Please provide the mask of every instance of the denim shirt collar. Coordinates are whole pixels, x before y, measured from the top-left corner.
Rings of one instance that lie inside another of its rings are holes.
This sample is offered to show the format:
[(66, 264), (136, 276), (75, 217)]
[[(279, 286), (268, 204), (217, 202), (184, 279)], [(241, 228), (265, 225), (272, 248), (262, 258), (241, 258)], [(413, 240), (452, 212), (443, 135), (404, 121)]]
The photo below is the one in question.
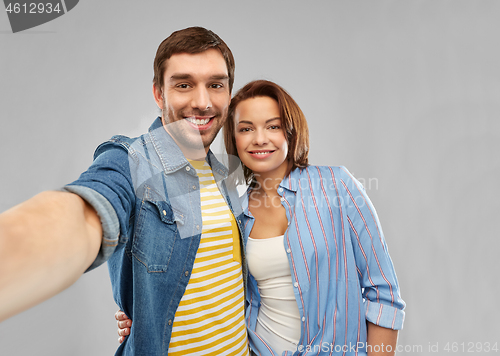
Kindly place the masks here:
[[(157, 118), (150, 127), (148, 131), (154, 148), (157, 153), (163, 167), (165, 174), (167, 174), (175, 172), (189, 164), (189, 163), (182, 151), (174, 140), (164, 128), (161, 117), (157, 117)], [(209, 149), (206, 159), (212, 170), (217, 181), (227, 178), (228, 174), (228, 169), (221, 163), (217, 159), (210, 149)]]

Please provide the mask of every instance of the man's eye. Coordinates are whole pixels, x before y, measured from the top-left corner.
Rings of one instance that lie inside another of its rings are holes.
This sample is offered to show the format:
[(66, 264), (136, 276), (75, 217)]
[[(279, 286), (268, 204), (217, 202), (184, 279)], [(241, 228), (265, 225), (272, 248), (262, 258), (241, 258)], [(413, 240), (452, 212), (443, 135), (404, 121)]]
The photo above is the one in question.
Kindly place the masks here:
[(178, 84), (177, 87), (181, 89), (185, 89), (189, 88), (189, 85), (187, 84)]
[(222, 84), (213, 84), (212, 83), (211, 88), (218, 89), (223, 87)]

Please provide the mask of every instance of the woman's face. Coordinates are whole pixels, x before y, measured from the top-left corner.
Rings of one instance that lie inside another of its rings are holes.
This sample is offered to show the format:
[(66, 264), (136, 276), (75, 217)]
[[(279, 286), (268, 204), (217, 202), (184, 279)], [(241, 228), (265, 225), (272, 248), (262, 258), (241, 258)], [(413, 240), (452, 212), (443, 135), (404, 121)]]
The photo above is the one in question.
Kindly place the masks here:
[(239, 103), (236, 108), (234, 116), (235, 124), (235, 137), (237, 152), (243, 164), (255, 173), (270, 175), (277, 174), (284, 176), (289, 163), (286, 158), (288, 153), (288, 144), (283, 130), (278, 103), (272, 98), (265, 96), (260, 96), (247, 99)]

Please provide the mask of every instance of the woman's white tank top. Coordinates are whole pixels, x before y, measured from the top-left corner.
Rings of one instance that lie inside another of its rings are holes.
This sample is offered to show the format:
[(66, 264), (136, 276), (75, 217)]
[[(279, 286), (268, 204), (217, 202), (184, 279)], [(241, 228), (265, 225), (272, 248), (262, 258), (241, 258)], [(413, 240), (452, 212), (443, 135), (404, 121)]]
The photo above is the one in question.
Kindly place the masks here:
[(290, 269), (285, 249), (282, 235), (273, 238), (257, 239), (248, 238), (246, 249), (246, 254), (249, 270), (257, 282), (261, 298), (261, 304), (258, 315), (256, 333), (264, 339), (280, 355), (285, 350), (296, 351), (301, 333), (300, 315), (294, 293)]

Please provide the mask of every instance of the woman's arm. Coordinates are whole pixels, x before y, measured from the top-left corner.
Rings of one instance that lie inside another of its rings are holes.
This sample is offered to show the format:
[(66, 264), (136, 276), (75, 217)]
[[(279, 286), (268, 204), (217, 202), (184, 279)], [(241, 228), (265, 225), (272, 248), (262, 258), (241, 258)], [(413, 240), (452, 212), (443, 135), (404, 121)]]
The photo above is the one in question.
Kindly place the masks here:
[(395, 355), (396, 345), (397, 345), (398, 331), (382, 327), (374, 324), (370, 322), (367, 322), (367, 356), (391, 356)]

